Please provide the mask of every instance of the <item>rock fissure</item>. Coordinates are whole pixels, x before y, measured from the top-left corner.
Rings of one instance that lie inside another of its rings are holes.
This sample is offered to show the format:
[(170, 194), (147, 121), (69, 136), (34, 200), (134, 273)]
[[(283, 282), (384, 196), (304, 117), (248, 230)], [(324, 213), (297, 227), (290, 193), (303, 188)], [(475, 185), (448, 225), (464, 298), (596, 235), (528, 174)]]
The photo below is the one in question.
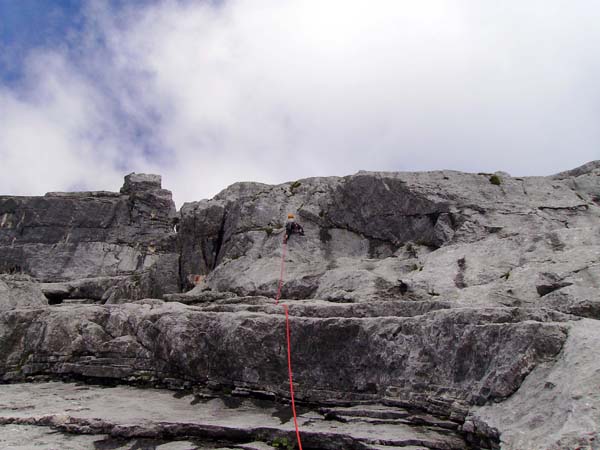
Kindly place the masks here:
[(214, 255), (214, 259), (212, 269), (214, 270), (219, 263), (221, 259), (221, 249), (224, 243), (224, 237), (226, 232), (225, 227), (227, 219), (227, 212), (225, 212), (222, 219), (220, 228), (219, 229), (215, 246)]

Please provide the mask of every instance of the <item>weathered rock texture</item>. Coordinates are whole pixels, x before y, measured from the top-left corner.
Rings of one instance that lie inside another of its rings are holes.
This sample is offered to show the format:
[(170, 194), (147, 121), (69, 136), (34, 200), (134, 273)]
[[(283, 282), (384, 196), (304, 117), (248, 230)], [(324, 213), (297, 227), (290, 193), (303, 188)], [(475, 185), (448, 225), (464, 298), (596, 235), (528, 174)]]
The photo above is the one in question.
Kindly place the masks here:
[(478, 426), (493, 427), (502, 431), (501, 437), (504, 448), (520, 449), (525, 448), (542, 448), (557, 450), (570, 448), (591, 449), (600, 448), (599, 428), (600, 424), (600, 360), (598, 356), (598, 345), (600, 341), (600, 323), (596, 320), (584, 319), (571, 330), (560, 359), (554, 363), (541, 364), (529, 375), (520, 388), (512, 397), (500, 404), (490, 404), (473, 410), (465, 425), (467, 430), (475, 430)]
[[(218, 399), (153, 390), (142, 393), (137, 389), (126, 387), (101, 388), (54, 382), (31, 385), (17, 384), (5, 387), (0, 404), (0, 426), (23, 427), (48, 427), (72, 433), (96, 434), (95, 439), (87, 438), (88, 445), (78, 448), (94, 448), (92, 442), (96, 442), (96, 448), (126, 449), (137, 448), (151, 448), (181, 450), (216, 448), (214, 444), (195, 441), (209, 435), (223, 444), (218, 448), (257, 449), (264, 450), (274, 448), (266, 443), (279, 443), (281, 448), (290, 448), (282, 442), (295, 442), (294, 427), (290, 420), (289, 407), (272, 401), (243, 398)], [(411, 414), (402, 408), (380, 405), (366, 405), (357, 407), (331, 407), (315, 410), (301, 407), (299, 420), (303, 430), (303, 449), (397, 449), (412, 445), (418, 448), (465, 449), (466, 444), (451, 422), (445, 422), (423, 414)], [(47, 435), (17, 428), (20, 434), (27, 434), (29, 442), (37, 444), (49, 440)], [(178, 447), (175, 442), (155, 442), (165, 436), (175, 437), (185, 436), (192, 441)], [(69, 448), (67, 439), (58, 440), (55, 432), (52, 440), (61, 444), (53, 448)], [(147, 446), (132, 439), (152, 440)], [(5, 432), (0, 434), (0, 444), (6, 443), (6, 436)], [(119, 437), (130, 445), (117, 446)]]
[[(284, 289), (286, 298), (317, 298), (338, 301), (363, 301), (405, 293), (409, 298), (426, 299), (439, 295), (463, 304), (554, 304), (543, 295), (571, 283), (586, 288), (598, 289), (598, 255), (600, 248), (599, 168), (591, 164), (575, 172), (578, 176), (515, 178), (502, 174), (499, 185), (491, 183), (489, 174), (469, 174), (446, 171), (422, 173), (363, 173), (343, 178), (315, 178), (277, 186), (243, 183), (235, 184), (212, 199), (183, 205), (181, 212), (181, 261), (182, 281), (191, 273), (208, 274), (207, 286), (217, 290), (230, 290), (242, 295), (275, 295), (279, 273), (283, 219), (287, 212), (296, 212), (306, 231), (306, 237), (290, 240)], [(576, 287), (569, 291), (568, 304), (559, 306), (563, 311), (588, 310), (593, 317), (597, 302)], [(579, 283), (570, 280), (587, 278), (591, 281)], [(554, 278), (549, 285), (543, 274)], [(539, 284), (531, 281), (539, 277)]]
[[(378, 442), (366, 440), (337, 448), (385, 448), (390, 445), (436, 448), (596, 448), (599, 439), (600, 345), (600, 163), (596, 162), (550, 177), (511, 178), (508, 174), (469, 174), (447, 171), (423, 173), (359, 173), (350, 177), (313, 178), (275, 186), (238, 182), (210, 200), (185, 204), (176, 215), (169, 195), (155, 176), (130, 175), (120, 193), (50, 194), (42, 198), (0, 197), (0, 265), (7, 271), (27, 274), (0, 279), (0, 378), (6, 382), (42, 377), (76, 378), (192, 389), (208, 396), (288, 398), (284, 309), (274, 304), (283, 256), (283, 221), (288, 211), (296, 214), (307, 236), (292, 236), (285, 251), (284, 303), (289, 306), (296, 396), (305, 405), (333, 408), (324, 417), (344, 425), (352, 421), (352, 408), (369, 404), (384, 408), (406, 408), (413, 420), (423, 414), (452, 431), (445, 440), (419, 440), (419, 431), (397, 427), (398, 437)], [(396, 412), (367, 413), (371, 423), (398, 416)], [(352, 427), (344, 426), (338, 442), (352, 442)], [(366, 428), (364, 414), (356, 429)], [(259, 437), (249, 431), (247, 443)]]
[[(409, 404), (414, 397), (416, 405), (450, 416), (461, 414), (464, 405), (485, 403), (486, 399), (507, 397), (516, 390), (527, 373), (538, 363), (558, 355), (567, 336), (567, 327), (561, 314), (512, 309), (446, 309), (415, 317), (302, 317), (303, 305), (293, 305), (291, 325), (295, 334), (293, 350), (297, 377), (304, 381), (297, 389), (298, 398), (312, 401), (378, 399), (391, 395)], [(285, 349), (280, 338), (284, 333), (283, 309), (265, 304), (260, 313), (240, 310), (229, 312), (222, 307), (217, 315), (210, 308), (187, 307), (177, 303), (163, 304), (146, 303), (117, 306), (66, 306), (50, 311), (41, 310), (17, 311), (0, 316), (2, 329), (11, 331), (3, 335), (5, 356), (0, 364), (5, 380), (31, 374), (59, 374), (120, 379), (149, 377), (178, 385), (203, 384), (272, 392), (287, 396)], [(441, 393), (448, 403), (437, 411)]]
[(0, 268), (2, 272), (27, 274), (47, 284), (42, 287), (53, 302), (66, 298), (89, 298), (99, 301), (112, 297), (141, 298), (179, 291), (178, 272), (178, 254), (176, 250), (176, 235), (174, 231), (175, 207), (169, 191), (161, 189), (160, 176), (132, 174), (126, 177), (121, 193), (102, 192), (50, 193), (43, 197), (0, 197)]
[(21, 275), (12, 275), (0, 274), (0, 311), (16, 309), (26, 307), (40, 307), (48, 305), (48, 301), (42, 292), (38, 284), (33, 281), (30, 277)]

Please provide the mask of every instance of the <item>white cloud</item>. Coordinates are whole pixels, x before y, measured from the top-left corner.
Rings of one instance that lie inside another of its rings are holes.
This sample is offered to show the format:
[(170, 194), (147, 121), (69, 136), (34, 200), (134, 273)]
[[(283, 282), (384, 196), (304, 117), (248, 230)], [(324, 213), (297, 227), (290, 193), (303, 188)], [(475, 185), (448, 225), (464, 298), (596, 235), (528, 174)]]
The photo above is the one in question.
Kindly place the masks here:
[(102, 102), (98, 92), (76, 73), (72, 73), (69, 65), (59, 53), (32, 54), (28, 63), (27, 78), (18, 93), (0, 88), (0, 191), (5, 194), (41, 194), (47, 191), (74, 188), (99, 188), (103, 186), (118, 186), (112, 166), (117, 151), (109, 136), (103, 137), (101, 126), (105, 119), (102, 115)]
[[(88, 25), (79, 45), (81, 59), (62, 53), (32, 55), (31, 94), (4, 89), (0, 94), (0, 116), (0, 156), (3, 162), (0, 192), (36, 192), (84, 183), (94, 188), (117, 188), (125, 170), (162, 172), (165, 187), (173, 190), (179, 203), (212, 195), (228, 184), (241, 180), (278, 182), (316, 175), (342, 175), (361, 170), (417, 170), (449, 168), (472, 171), (503, 170), (516, 174), (548, 174), (600, 158), (598, 117), (600, 90), (596, 81), (600, 73), (600, 29), (596, 28), (600, 7), (592, 1), (521, 2), (427, 1), (420, 2), (337, 0), (232, 0), (213, 7), (210, 3), (165, 1), (117, 12), (96, 1), (87, 11)], [(47, 180), (42, 175), (48, 165), (55, 171)], [(34, 170), (25, 163), (37, 158)]]

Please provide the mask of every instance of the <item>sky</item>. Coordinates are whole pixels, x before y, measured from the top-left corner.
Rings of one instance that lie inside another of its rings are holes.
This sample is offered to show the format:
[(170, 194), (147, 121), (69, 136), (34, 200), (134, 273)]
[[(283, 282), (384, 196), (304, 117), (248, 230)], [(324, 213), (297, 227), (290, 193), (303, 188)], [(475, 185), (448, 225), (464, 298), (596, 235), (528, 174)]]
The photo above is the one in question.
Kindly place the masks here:
[(315, 176), (346, 175), (362, 170), (411, 171), (449, 169), (473, 172), (505, 171), (515, 176), (553, 174), (600, 157), (600, 3), (593, 0), (504, 0), (500, 2), (473, 0), (123, 0), (0, 0), (0, 195), (41, 195), (49, 191), (90, 190), (119, 190), (125, 174), (132, 172), (159, 173), (178, 204), (210, 197), (237, 180), (277, 183)]

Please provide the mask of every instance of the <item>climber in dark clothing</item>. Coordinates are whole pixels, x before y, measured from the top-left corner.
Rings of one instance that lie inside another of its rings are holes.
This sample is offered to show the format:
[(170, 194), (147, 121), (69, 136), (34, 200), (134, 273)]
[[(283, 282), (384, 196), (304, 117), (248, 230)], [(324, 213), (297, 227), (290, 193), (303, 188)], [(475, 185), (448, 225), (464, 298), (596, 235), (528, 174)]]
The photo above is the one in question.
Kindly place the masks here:
[(295, 233), (304, 236), (304, 231), (302, 226), (295, 221), (293, 214), (288, 214), (288, 219), (286, 223), (285, 230), (284, 243), (286, 243), (291, 235)]

